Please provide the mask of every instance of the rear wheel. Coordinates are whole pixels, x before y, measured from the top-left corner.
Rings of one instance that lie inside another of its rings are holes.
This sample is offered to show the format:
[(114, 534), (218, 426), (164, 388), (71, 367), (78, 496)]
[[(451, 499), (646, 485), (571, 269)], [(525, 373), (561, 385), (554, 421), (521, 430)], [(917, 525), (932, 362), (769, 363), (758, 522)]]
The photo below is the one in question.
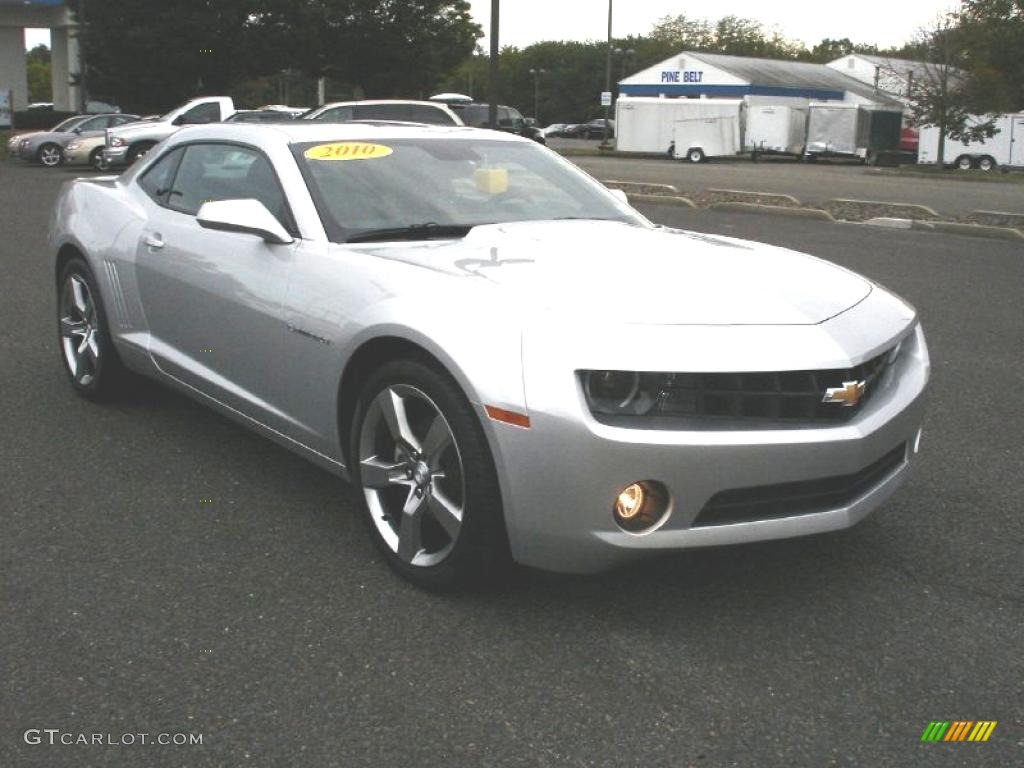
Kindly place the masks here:
[(995, 159), (989, 156), (984, 156), (978, 160), (977, 166), (979, 170), (988, 172), (994, 169), (997, 165)]
[(392, 568), (418, 586), (439, 590), (472, 584), (501, 575), (510, 561), (497, 476), (486, 439), (472, 407), (453, 380), (441, 371), (417, 361), (407, 360), (388, 363), (371, 376), (360, 397), (353, 423), (350, 453), (353, 476), (363, 492), (373, 537)]
[(109, 334), (106, 316), (96, 284), (91, 272), (82, 258), (72, 258), (62, 270), (58, 291), (58, 332), (64, 365), (72, 386), (79, 395), (94, 400), (110, 399), (119, 393), (129, 376), (118, 357)]
[(60, 165), (63, 160), (63, 155), (61, 147), (54, 143), (48, 143), (41, 146), (37, 152), (36, 158), (38, 162), (47, 167), (54, 167)]
[(706, 158), (704, 151), (699, 148), (692, 148), (687, 151), (686, 157), (687, 161), (695, 164), (704, 162)]

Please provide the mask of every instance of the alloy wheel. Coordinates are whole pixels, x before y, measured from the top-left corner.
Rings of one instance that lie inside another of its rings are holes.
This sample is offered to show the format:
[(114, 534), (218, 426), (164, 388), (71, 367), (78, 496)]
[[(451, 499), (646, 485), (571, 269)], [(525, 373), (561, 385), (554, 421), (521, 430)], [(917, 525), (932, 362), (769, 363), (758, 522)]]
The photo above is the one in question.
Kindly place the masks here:
[(437, 405), (421, 389), (405, 384), (393, 384), (380, 391), (369, 405), (360, 430), (358, 452), (360, 481), (374, 525), (387, 547), (404, 563), (419, 567), (429, 567), (443, 562), (454, 547), (463, 524), (466, 494), (462, 459), (450, 425)]
[(61, 150), (58, 146), (52, 145), (46, 145), (39, 150), (39, 160), (44, 166), (52, 167), (61, 163)]
[(60, 303), (60, 327), (61, 341), (65, 362), (76, 383), (81, 386), (89, 386), (97, 376), (100, 362), (100, 348), (97, 336), (99, 323), (95, 305), (87, 283), (80, 274), (72, 273), (67, 278), (61, 292)]

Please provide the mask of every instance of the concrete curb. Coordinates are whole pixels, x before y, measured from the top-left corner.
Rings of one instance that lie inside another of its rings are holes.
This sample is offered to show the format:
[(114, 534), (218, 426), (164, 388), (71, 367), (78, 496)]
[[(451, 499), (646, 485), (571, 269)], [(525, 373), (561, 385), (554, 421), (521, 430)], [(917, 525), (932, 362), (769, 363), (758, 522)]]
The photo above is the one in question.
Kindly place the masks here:
[(636, 193), (627, 192), (627, 197), (630, 202), (639, 202), (665, 204), (693, 208), (697, 208), (696, 204), (689, 198), (677, 195), (663, 195)]
[(908, 230), (913, 227), (913, 220), (909, 219), (889, 217), (877, 217), (861, 222), (865, 225)]
[(929, 230), (946, 233), (993, 239), (1016, 241), (1024, 241), (1024, 232), (1014, 228), (952, 222), (934, 221), (913, 221), (912, 229)]
[[(997, 226), (1024, 227), (1024, 213), (1002, 211), (980, 210), (974, 210), (968, 216), (962, 217), (970, 223), (976, 223)], [(1007, 223), (1002, 224), (995, 224), (993, 220)]]
[(616, 187), (628, 192), (631, 189), (641, 190), (642, 189), (654, 189), (663, 190), (666, 194), (675, 195), (679, 195), (679, 189), (674, 185), (612, 180), (601, 180), (602, 184), (609, 187)]
[(836, 220), (829, 212), (822, 209), (810, 208), (801, 208), (740, 202), (717, 202), (708, 206), (709, 209), (721, 211), (734, 211), (739, 212), (773, 214), (802, 218), (830, 221)]
[(791, 195), (779, 193), (771, 193), (745, 190), (741, 190), (714, 188), (710, 188), (704, 191), (708, 193), (725, 194), (732, 195), (777, 199), (786, 201), (798, 206), (802, 205), (801, 201)]
[(878, 207), (883, 207), (899, 209), (916, 212), (923, 215), (938, 218), (940, 215), (933, 209), (920, 204), (848, 199), (833, 199), (828, 201), (827, 205), (833, 204), (847, 206)]

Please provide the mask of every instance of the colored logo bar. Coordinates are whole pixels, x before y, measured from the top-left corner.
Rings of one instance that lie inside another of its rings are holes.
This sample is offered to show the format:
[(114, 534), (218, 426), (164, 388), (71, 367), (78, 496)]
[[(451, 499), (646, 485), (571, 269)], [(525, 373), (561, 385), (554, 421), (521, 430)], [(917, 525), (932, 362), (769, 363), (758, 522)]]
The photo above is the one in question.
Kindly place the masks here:
[(987, 741), (995, 728), (997, 721), (930, 721), (921, 737), (921, 742), (954, 741), (958, 742), (967, 741)]

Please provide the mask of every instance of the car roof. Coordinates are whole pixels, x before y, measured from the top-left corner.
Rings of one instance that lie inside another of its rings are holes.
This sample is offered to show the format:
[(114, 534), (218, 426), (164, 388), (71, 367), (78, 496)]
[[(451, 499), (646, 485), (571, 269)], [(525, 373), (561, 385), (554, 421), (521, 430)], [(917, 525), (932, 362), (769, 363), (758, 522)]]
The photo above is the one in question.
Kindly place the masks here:
[(216, 123), (188, 126), (172, 135), (171, 143), (200, 140), (227, 140), (246, 141), (258, 144), (282, 141), (289, 144), (312, 142), (401, 139), (415, 139), (474, 138), (480, 140), (534, 143), (528, 139), (498, 131), (462, 126), (442, 126), (384, 121), (355, 121), (339, 123), (327, 123), (301, 120), (292, 122), (270, 123)]

